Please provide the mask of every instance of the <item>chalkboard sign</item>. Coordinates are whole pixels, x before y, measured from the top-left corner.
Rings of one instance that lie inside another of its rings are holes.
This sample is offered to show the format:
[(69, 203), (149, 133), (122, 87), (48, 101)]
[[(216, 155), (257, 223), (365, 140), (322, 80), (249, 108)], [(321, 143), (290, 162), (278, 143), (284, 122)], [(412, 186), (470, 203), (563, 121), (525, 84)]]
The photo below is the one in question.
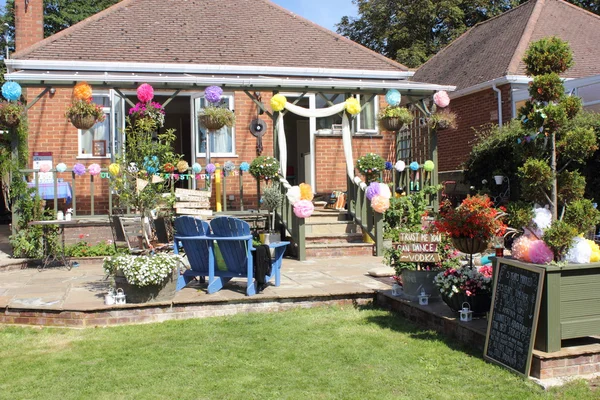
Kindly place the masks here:
[(499, 259), (495, 272), (492, 304), (488, 324), (484, 354), (484, 358), (496, 363), (525, 376), (529, 375), (532, 351), (536, 330), (544, 277), (544, 269), (528, 264), (518, 262), (511, 260)]

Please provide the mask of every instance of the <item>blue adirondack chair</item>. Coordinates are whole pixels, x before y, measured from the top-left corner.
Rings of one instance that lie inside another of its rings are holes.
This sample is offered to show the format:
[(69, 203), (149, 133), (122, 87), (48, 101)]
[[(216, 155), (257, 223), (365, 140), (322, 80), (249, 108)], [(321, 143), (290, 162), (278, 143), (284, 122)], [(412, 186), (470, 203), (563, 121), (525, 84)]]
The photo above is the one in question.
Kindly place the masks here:
[[(252, 244), (252, 237), (249, 224), (239, 219), (231, 217), (217, 217), (210, 222), (212, 237), (218, 245), (224, 259), (226, 270), (215, 270), (213, 249), (209, 247), (209, 265), (213, 264), (209, 269), (213, 271), (215, 276), (209, 275), (209, 282), (208, 293), (213, 293), (221, 289), (233, 277), (247, 277), (246, 295), (250, 296), (257, 293), (257, 283), (254, 279), (253, 272), (253, 263), (252, 252), (254, 248)], [(270, 243), (270, 247), (275, 249), (275, 253), (272, 259), (272, 270), (271, 275), (266, 277), (267, 283), (274, 275), (276, 287), (280, 285), (280, 273), (283, 255), (289, 242)]]
[(184, 287), (195, 277), (203, 278), (209, 275), (209, 248), (213, 240), (208, 237), (209, 231), (209, 224), (201, 219), (188, 216), (180, 216), (175, 221), (175, 226), (176, 234), (174, 237), (174, 253), (179, 255), (180, 246), (182, 246), (188, 258), (191, 268), (178, 277), (177, 290), (181, 290)]

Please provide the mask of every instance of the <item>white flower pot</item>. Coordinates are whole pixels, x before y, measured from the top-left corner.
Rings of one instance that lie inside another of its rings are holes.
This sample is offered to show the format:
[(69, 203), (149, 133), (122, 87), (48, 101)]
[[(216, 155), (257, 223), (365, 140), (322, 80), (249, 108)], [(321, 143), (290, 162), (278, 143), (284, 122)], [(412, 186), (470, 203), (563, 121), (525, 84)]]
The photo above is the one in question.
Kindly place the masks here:
[(496, 185), (502, 185), (502, 184), (504, 180), (504, 176), (500, 175), (496, 175), (492, 178), (494, 178)]

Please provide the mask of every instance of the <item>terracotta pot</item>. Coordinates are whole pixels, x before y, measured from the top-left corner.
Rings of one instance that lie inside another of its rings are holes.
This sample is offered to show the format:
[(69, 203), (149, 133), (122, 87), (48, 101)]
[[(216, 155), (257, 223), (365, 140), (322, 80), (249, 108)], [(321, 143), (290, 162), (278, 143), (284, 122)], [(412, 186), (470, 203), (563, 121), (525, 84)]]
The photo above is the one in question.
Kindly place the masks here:
[(15, 115), (11, 114), (0, 114), (0, 125), (11, 128), (12, 127), (14, 127), (18, 125), (20, 121), (20, 116)]
[(485, 250), (489, 242), (474, 238), (452, 238), (452, 242), (455, 248), (461, 252), (466, 254), (470, 254), (479, 253)]
[(200, 124), (207, 128), (206, 129), (214, 131), (219, 130), (225, 125), (221, 123), (210, 116), (206, 115), (202, 115), (198, 117)]
[(442, 299), (452, 310), (456, 312), (460, 311), (463, 307), (463, 303), (468, 303), (469, 307), (474, 314), (481, 314), (485, 313), (489, 311), (491, 306), (491, 295), (487, 293), (483, 293), (475, 296), (468, 296), (464, 293), (454, 293), (453, 296), (449, 297), (445, 294), (441, 294)]
[(94, 126), (97, 120), (96, 119), (93, 115), (82, 114), (78, 114), (70, 117), (70, 120), (73, 125), (77, 128), (83, 130), (87, 130)]

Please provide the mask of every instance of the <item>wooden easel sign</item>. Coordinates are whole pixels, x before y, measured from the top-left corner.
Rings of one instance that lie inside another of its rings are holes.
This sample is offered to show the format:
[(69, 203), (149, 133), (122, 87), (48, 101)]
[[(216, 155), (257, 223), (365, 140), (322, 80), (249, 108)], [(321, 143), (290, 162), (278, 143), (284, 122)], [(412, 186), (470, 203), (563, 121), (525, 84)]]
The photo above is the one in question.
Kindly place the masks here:
[(484, 359), (499, 364), (520, 375), (527, 377), (530, 371), (532, 351), (536, 333), (544, 279), (545, 270), (534, 265), (500, 258), (495, 269), (495, 274), (492, 303), (488, 321), (488, 325), (484, 350)]

